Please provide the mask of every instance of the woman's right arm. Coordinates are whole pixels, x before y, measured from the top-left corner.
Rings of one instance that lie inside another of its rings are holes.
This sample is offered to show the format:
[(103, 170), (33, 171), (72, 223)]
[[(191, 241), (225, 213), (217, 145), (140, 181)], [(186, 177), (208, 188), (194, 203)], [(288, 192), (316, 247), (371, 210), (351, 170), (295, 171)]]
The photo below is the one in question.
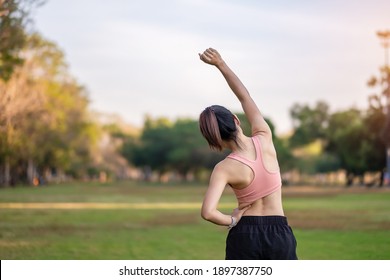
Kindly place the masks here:
[(256, 104), (253, 100), (246, 88), (237, 76), (224, 61), (221, 56), (215, 49), (209, 48), (201, 54), (199, 54), (201, 60), (208, 64), (216, 66), (220, 71), (224, 77), (227, 82), (229, 86), (240, 102), (245, 113), (251, 126), (252, 131), (252, 135), (257, 135), (262, 134), (271, 136), (271, 132), (270, 128), (264, 119), (261, 113)]

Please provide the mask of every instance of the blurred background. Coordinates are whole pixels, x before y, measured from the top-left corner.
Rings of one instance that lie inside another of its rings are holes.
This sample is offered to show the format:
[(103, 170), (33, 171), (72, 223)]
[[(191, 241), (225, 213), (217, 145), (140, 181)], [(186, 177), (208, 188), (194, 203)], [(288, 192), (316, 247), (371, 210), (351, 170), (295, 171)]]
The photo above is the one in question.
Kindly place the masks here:
[(199, 62), (198, 54), (208, 47), (217, 48), (245, 84), (273, 129), (285, 185), (302, 183), (380, 185), (389, 184), (389, 175), (386, 171), (390, 156), (389, 48), (390, 32), (389, 1), (274, 1), (270, 2), (246, 1), (78, 1), (2, 0), (0, 12), (0, 185), (37, 184), (75, 180), (113, 180), (132, 179), (166, 181), (177, 180), (207, 180), (209, 170), (225, 155), (211, 154), (197, 127), (198, 114), (210, 104), (221, 104), (239, 115), (245, 121), (239, 104), (216, 69)]

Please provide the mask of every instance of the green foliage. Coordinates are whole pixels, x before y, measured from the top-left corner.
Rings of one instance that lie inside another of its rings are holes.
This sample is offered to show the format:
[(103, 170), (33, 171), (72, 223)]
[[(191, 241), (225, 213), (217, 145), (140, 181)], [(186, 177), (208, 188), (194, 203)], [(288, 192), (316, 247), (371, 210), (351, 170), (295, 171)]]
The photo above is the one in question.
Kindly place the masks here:
[(364, 138), (363, 131), (363, 125), (361, 113), (357, 109), (353, 109), (343, 112), (339, 112), (332, 115), (329, 122), (328, 133), (328, 138), (329, 140), (327, 150), (336, 153), (340, 159), (341, 167), (347, 170), (347, 172), (358, 174), (363, 174), (365, 167), (365, 161), (361, 149)]
[(132, 163), (139, 167), (145, 168), (146, 167), (161, 173), (168, 171), (178, 172), (181, 176), (186, 176), (188, 172), (193, 171), (196, 175), (202, 168), (212, 168), (218, 161), (222, 159), (223, 155), (211, 151), (199, 131), (198, 122), (194, 120), (186, 119), (180, 119), (173, 123), (167, 119), (161, 118), (154, 120), (148, 117), (145, 121), (144, 128), (141, 135), (138, 139), (133, 137), (127, 138), (122, 148), (122, 154)]
[(168, 160), (170, 163), (172, 169), (176, 169), (179, 173), (185, 175), (187, 172), (201, 168), (204, 162), (202, 157), (208, 152), (208, 148), (205, 144), (204, 140), (199, 133), (199, 129), (197, 121), (191, 120), (178, 120), (172, 128), (171, 137), (171, 141), (173, 145), (173, 148), (168, 155)]
[(11, 77), (15, 67), (23, 63), (23, 59), (21, 56), (21, 51), (25, 45), (27, 34), (26, 29), (31, 20), (29, 16), (30, 10), (34, 5), (40, 5), (45, 1), (33, 0), (5, 0), (1, 1), (0, 10), (0, 80), (8, 81)]
[(15, 65), (21, 64), (22, 60), (19, 56), (19, 52), (23, 47), (25, 42), (24, 19), (25, 16), (24, 13), (19, 13), (19, 2), (12, 0), (10, 1), (4, 1), (4, 3), (1, 3), (0, 10), (0, 78), (6, 81), (11, 77)]
[(324, 137), (329, 115), (328, 116), (329, 106), (325, 102), (319, 101), (314, 108), (311, 108), (307, 105), (303, 105), (295, 104), (290, 110), (290, 114), (293, 121), (294, 127), (294, 132), (290, 140), (292, 146), (294, 147), (307, 144), (316, 139)]
[(375, 108), (371, 107), (365, 115), (356, 109), (351, 109), (347, 111), (334, 113), (330, 118), (327, 136), (328, 140), (327, 151), (337, 155), (340, 161), (341, 168), (345, 169), (348, 174), (360, 175), (368, 171), (379, 171), (383, 170), (385, 163), (384, 151), (385, 149), (384, 144), (380, 137), (380, 131), (384, 125), (385, 117), (382, 108)]
[(376, 96), (371, 96), (369, 109), (363, 111), (353, 108), (333, 113), (328, 113), (328, 107), (324, 102), (320, 102), (313, 108), (296, 104), (291, 110), (291, 115), (295, 123), (295, 130), (290, 140), (292, 147), (302, 147), (306, 146), (310, 143), (320, 140), (323, 146), (321, 154), (303, 157), (301, 155), (295, 165), (304, 173), (313, 173), (335, 171), (339, 169), (344, 169), (349, 177), (350, 184), (354, 176), (361, 175), (369, 171), (382, 171), (385, 165), (384, 149), (385, 150), (382, 134), (386, 119), (380, 99)]
[(170, 136), (172, 128), (172, 123), (168, 119), (164, 118), (160, 118), (154, 121), (150, 118), (147, 118), (144, 125), (144, 129), (140, 139), (141, 141), (141, 145), (138, 150), (136, 150), (138, 156), (139, 162), (136, 164), (143, 165), (148, 165), (153, 169), (162, 172), (169, 170), (168, 160), (169, 152), (173, 149), (174, 145), (170, 140)]
[[(185, 177), (190, 172), (197, 174), (201, 174), (204, 169), (212, 169), (215, 165), (227, 155), (228, 151), (220, 153), (210, 150), (205, 140), (200, 133), (198, 121), (189, 119), (182, 119), (172, 122), (164, 118), (159, 118), (154, 120), (149, 117), (145, 120), (143, 132), (139, 138), (129, 137), (126, 139), (121, 151), (122, 155), (131, 163), (142, 168), (148, 167), (146, 170), (152, 169), (161, 173), (168, 171), (176, 172)], [(293, 157), (288, 148), (287, 141), (278, 138), (274, 133), (274, 141), (282, 168), (288, 168), (293, 163)], [(251, 135), (251, 129), (248, 120), (244, 114), (236, 114), (240, 121), (244, 134)], [(274, 127), (271, 121), (267, 119), (272, 131), (274, 131)]]
[(319, 156), (315, 157), (314, 168), (315, 168), (313, 173), (325, 173), (335, 171), (335, 170), (339, 170), (341, 167), (339, 158), (335, 155), (331, 153), (324, 152)]
[[(54, 43), (47, 41), (37, 34), (33, 34), (28, 37), (23, 51), (29, 54), (22, 66), (15, 68), (14, 74), (7, 83), (0, 83), (0, 89), (4, 94), (0, 99), (0, 108), (5, 108), (0, 113), (0, 128), (5, 132), (0, 138), (3, 143), (0, 152), (0, 168), (2, 162), (10, 165), (13, 170), (20, 170), (12, 175), (14, 183), (23, 178), (24, 169), (20, 162), (29, 162), (31, 168), (41, 173), (45, 170), (58, 169), (77, 176), (85, 174), (91, 159), (92, 151), (98, 139), (98, 128), (90, 119), (87, 106), (89, 102), (84, 88), (77, 83), (69, 74), (66, 65), (63, 54)], [(5, 110), (12, 108), (15, 110)]]
[(383, 170), (386, 161), (384, 153), (387, 142), (390, 138), (390, 127), (385, 127), (389, 125), (388, 119), (390, 115), (386, 117), (382, 106), (375, 106), (371, 103), (367, 113), (367, 114), (363, 121), (364, 129), (364, 142), (362, 146), (362, 152), (365, 157), (367, 162), (366, 166), (368, 171), (378, 171)]

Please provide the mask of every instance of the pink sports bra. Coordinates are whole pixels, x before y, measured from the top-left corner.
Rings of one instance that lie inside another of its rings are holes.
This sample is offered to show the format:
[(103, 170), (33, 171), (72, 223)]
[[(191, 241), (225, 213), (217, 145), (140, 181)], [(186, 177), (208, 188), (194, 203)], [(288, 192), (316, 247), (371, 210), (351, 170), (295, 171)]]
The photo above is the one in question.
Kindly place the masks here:
[(227, 156), (228, 157), (243, 163), (251, 168), (254, 174), (254, 177), (251, 183), (246, 187), (242, 189), (238, 189), (232, 188), (238, 200), (239, 204), (250, 204), (257, 200), (266, 196), (274, 192), (279, 189), (282, 185), (280, 171), (270, 172), (265, 168), (263, 161), (261, 145), (260, 140), (255, 135), (252, 139), (256, 152), (256, 160), (251, 160), (247, 159), (233, 153)]

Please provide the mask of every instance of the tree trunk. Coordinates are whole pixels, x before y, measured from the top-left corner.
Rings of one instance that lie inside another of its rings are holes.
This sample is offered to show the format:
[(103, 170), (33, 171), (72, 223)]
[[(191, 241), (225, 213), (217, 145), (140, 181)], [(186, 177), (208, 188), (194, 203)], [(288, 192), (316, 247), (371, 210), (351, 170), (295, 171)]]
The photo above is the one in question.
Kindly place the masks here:
[(28, 160), (27, 173), (27, 180), (29, 185), (33, 185), (34, 184), (35, 170), (34, 163), (32, 159), (30, 159)]
[(10, 164), (8, 156), (6, 156), (5, 160), (4, 177), (4, 184), (5, 186), (9, 186), (11, 181), (10, 168)]
[(346, 174), (346, 187), (348, 187), (352, 186), (353, 181), (354, 177), (354, 174), (352, 173), (347, 171)]
[(380, 173), (379, 187), (383, 187), (384, 177), (385, 173), (383, 168)]

